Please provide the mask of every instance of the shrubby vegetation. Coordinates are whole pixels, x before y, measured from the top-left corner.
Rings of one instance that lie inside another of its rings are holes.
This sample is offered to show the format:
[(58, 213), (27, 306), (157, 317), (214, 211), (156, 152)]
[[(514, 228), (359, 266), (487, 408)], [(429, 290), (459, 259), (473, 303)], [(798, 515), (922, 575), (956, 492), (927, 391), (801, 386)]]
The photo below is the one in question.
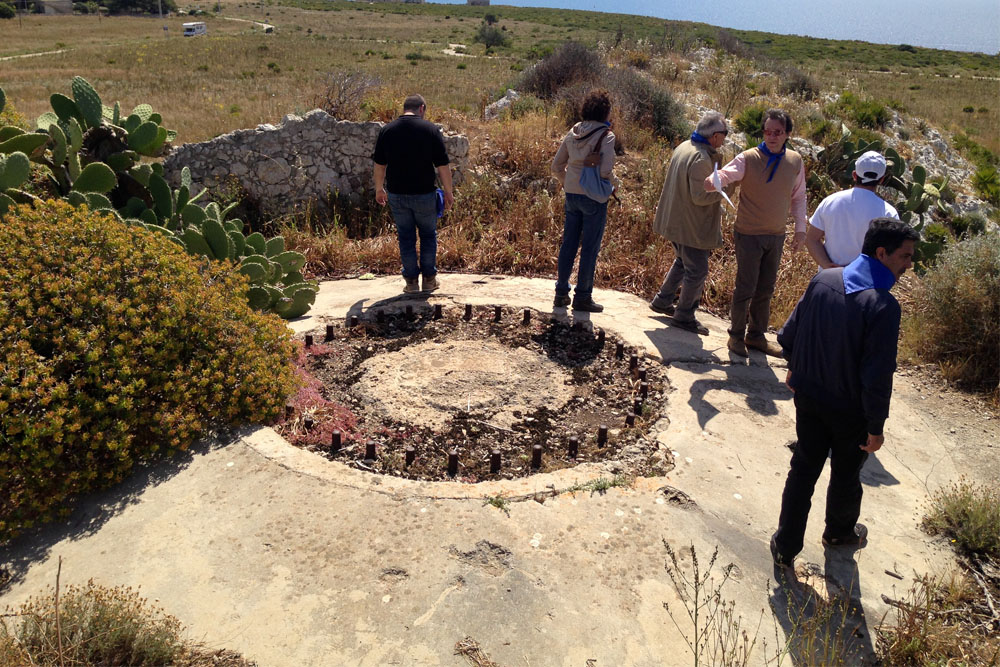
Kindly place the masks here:
[(994, 232), (978, 235), (950, 245), (943, 250), (936, 263), (915, 286), (914, 304), (904, 328), (904, 340), (906, 347), (925, 359), (939, 364), (945, 377), (971, 388), (988, 391), (1000, 389), (1000, 359), (997, 354), (1000, 344), (1000, 233)]
[(198, 260), (163, 236), (63, 202), (51, 202), (17, 208), (0, 226), (0, 290), (6, 297), (0, 315), (0, 541), (67, 510), (66, 500), (81, 493), (102, 489), (123, 479), (136, 463), (181, 451), (213, 426), (266, 422), (278, 416), (293, 386), (291, 334), (280, 319), (251, 310), (246, 301), (247, 279), (230, 264)]
[(690, 131), (682, 105), (678, 104), (668, 90), (643, 73), (631, 67), (608, 68), (600, 54), (578, 43), (568, 41), (562, 47), (523, 72), (516, 85), (517, 89), (530, 93), (547, 100), (556, 100), (562, 103), (564, 120), (571, 124), (579, 120), (580, 103), (589, 90), (599, 86), (607, 89), (613, 97), (613, 113), (637, 127), (648, 128), (657, 136), (672, 141), (682, 138)]
[[(303, 277), (305, 258), (301, 253), (285, 249), (281, 237), (266, 239), (259, 232), (246, 235), (243, 220), (226, 218), (236, 204), (223, 208), (216, 202), (196, 204), (207, 193), (205, 189), (195, 195), (187, 166), (181, 169), (179, 189), (174, 190), (167, 182), (161, 162), (141, 163), (141, 156), (158, 157), (177, 133), (162, 125), (162, 116), (146, 104), (137, 105), (130, 113), (123, 113), (120, 103), (105, 105), (96, 90), (83, 77), (74, 77), (71, 86), (72, 98), (56, 92), (49, 98), (52, 109), (36, 119), (37, 132), (26, 132), (20, 125), (0, 126), (0, 220), (15, 203), (32, 203), (46, 195), (61, 196), (72, 205), (83, 205), (162, 234), (192, 254), (214, 260), (237, 262), (253, 284), (247, 295), (250, 304), (256, 309), (277, 313), (288, 320), (305, 314), (315, 300), (318, 286)], [(44, 174), (40, 184), (31, 182), (32, 163)], [(0, 88), (0, 113), (5, 108), (5, 94)]]
[(90, 581), (84, 586), (72, 585), (61, 591), (56, 590), (29, 599), (15, 610), (8, 610), (0, 620), (0, 667), (21, 667), (25, 665), (44, 667), (61, 667), (65, 665), (99, 666), (146, 666), (173, 665), (177, 667), (250, 667), (254, 665), (232, 652), (207, 650), (184, 638), (180, 621), (149, 602), (133, 589), (121, 586), (108, 588)]

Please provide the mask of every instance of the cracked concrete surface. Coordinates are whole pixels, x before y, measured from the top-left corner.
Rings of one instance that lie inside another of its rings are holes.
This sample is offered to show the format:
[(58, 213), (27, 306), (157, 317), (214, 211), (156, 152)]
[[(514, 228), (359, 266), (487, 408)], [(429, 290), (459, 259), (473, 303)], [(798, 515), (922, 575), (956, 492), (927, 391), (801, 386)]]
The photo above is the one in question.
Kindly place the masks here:
[[(604, 493), (559, 491), (610, 474), (608, 464), (592, 464), (518, 480), (477, 484), (416, 482), (367, 474), (289, 446), (269, 428), (251, 429), (198, 445), (188, 457), (142, 470), (113, 490), (84, 500), (69, 520), (20, 539), (0, 554), (14, 578), (1, 600), (10, 606), (54, 583), (57, 558), (63, 557), (62, 581), (133, 585), (184, 622), (190, 635), (213, 646), (232, 648), (263, 665), (465, 665), (454, 644), (469, 636), (499, 665), (690, 665), (690, 650), (662, 606), (667, 602), (684, 628), (686, 615), (665, 571), (665, 538), (688, 568), (687, 545), (695, 545), (702, 567), (717, 546), (720, 564), (736, 564), (723, 591), (753, 628), (770, 599), (777, 604), (780, 625), (787, 630), (787, 597), (775, 584), (766, 540), (774, 529), (794, 431), (794, 414), (781, 363), (754, 352), (748, 362), (726, 350), (726, 323), (705, 314), (707, 338), (670, 327), (634, 295), (597, 290), (594, 297), (606, 306), (604, 314), (579, 314), (667, 364), (672, 391), (666, 417), (658, 422), (658, 442), (675, 453), (677, 467), (665, 477), (638, 479), (632, 488), (613, 488)], [(897, 597), (909, 584), (894, 577), (939, 570), (952, 561), (948, 551), (919, 532), (920, 509), (928, 492), (956, 477), (952, 438), (929, 427), (919, 407), (896, 395), (886, 430), (886, 446), (865, 465), (863, 519), (871, 531), (868, 547), (851, 555), (823, 549), (820, 540), (824, 494), (817, 491), (798, 571), (804, 586), (817, 590), (838, 587), (862, 603), (862, 612), (851, 621), (861, 656), (871, 648), (870, 632), (886, 610), (881, 592)], [(374, 307), (499, 305), (551, 309), (552, 281), (498, 276), (442, 275), (442, 289), (430, 296), (401, 295), (399, 277), (325, 282), (310, 316), (289, 324), (300, 334)], [(508, 514), (482, 501), (499, 493), (512, 499)], [(761, 636), (772, 635), (767, 613)]]

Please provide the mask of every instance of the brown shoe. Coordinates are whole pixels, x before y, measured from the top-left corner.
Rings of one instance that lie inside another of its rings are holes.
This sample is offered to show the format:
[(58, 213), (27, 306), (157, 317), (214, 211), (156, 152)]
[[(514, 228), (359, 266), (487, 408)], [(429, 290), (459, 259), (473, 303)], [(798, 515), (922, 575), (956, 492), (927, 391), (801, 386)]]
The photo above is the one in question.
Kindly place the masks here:
[(730, 335), (728, 341), (727, 346), (730, 351), (740, 356), (747, 357), (748, 355), (747, 347), (742, 339), (734, 336)]
[(440, 287), (439, 282), (436, 277), (436, 275), (432, 276), (423, 276), (423, 285), (422, 292), (429, 292), (437, 290)]
[(776, 343), (771, 342), (762, 336), (761, 338), (746, 338), (744, 342), (746, 347), (761, 351), (770, 356), (779, 357), (783, 356), (781, 346)]
[(419, 278), (411, 278), (405, 279), (405, 285), (403, 289), (403, 293), (415, 293), (420, 291)]

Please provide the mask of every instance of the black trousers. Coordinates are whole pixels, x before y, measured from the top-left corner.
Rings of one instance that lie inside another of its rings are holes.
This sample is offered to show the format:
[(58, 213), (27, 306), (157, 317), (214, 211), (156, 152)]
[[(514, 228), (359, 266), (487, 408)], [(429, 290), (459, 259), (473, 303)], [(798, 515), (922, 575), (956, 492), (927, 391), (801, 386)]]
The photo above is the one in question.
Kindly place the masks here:
[(831, 472), (827, 495), (824, 538), (840, 538), (852, 535), (859, 516), (863, 491), (859, 476), (868, 454), (859, 448), (867, 441), (867, 423), (860, 413), (837, 411), (797, 392), (795, 396), (797, 441), (783, 493), (778, 529), (774, 537), (779, 552), (790, 559), (801, 551), (814, 488), (828, 456), (831, 462)]

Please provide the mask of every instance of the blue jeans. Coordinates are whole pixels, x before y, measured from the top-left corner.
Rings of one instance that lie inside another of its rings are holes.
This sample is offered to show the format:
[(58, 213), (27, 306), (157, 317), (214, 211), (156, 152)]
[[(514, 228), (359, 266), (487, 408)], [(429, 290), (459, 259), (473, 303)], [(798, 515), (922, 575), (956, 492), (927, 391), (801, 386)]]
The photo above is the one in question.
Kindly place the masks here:
[[(426, 278), (436, 275), (436, 261), (437, 235), (436, 231), (437, 213), (436, 193), (433, 191), (427, 194), (413, 195), (388, 193), (388, 202), (396, 226), (402, 269), (402, 274), (405, 279), (416, 279), (422, 273)], [(420, 240), (419, 263), (416, 248), (416, 242), (418, 232)]]
[(592, 295), (597, 258), (606, 224), (607, 212), (607, 202), (599, 203), (584, 195), (566, 192), (564, 233), (558, 259), (557, 280), (555, 291), (557, 296), (567, 296), (570, 291), (569, 280), (578, 249), (580, 253), (578, 280), (575, 290), (575, 301), (588, 301)]

